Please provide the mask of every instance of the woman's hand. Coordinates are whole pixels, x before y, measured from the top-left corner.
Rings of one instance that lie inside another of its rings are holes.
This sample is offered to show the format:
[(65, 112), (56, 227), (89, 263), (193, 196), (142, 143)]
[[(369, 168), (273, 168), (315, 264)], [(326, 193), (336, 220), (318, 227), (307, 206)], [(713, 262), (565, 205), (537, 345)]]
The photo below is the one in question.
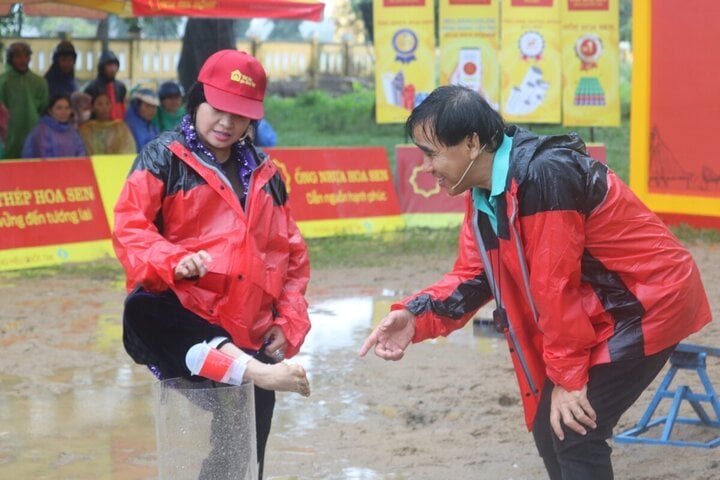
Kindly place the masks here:
[(264, 350), (265, 354), (278, 361), (282, 361), (284, 358), (285, 350), (287, 346), (287, 340), (281, 327), (274, 325), (263, 335), (264, 344), (266, 343)]
[(209, 265), (212, 260), (211, 256), (205, 250), (200, 250), (200, 251), (187, 255), (180, 260), (174, 270), (174, 280), (199, 278), (207, 274)]

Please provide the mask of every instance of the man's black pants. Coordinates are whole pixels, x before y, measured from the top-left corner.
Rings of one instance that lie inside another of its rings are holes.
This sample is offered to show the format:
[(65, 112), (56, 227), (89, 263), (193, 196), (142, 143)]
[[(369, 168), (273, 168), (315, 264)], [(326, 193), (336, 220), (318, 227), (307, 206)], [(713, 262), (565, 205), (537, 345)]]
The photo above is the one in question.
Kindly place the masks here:
[(554, 386), (550, 380), (545, 383), (532, 430), (535, 442), (551, 480), (613, 480), (613, 472), (611, 458), (611, 448), (607, 442), (621, 416), (637, 399), (656, 377), (666, 363), (675, 347), (674, 346), (646, 358), (625, 360), (595, 366), (590, 369), (587, 396), (590, 403), (597, 415), (597, 429), (587, 429), (587, 434), (583, 436), (564, 426), (565, 439), (561, 442), (554, 433), (550, 424), (550, 413), (551, 393)]

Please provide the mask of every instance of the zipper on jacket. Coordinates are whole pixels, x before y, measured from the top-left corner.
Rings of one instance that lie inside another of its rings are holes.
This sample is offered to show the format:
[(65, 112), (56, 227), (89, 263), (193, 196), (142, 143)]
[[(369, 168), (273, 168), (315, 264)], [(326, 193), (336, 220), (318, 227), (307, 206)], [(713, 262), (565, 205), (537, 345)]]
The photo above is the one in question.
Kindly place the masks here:
[[(481, 237), (478, 225), (478, 210), (476, 208), (473, 215), (473, 228), (477, 243), (488, 279), (492, 288), (498, 308), (505, 308), (500, 294), (500, 287), (496, 285), (495, 278), (486, 248)], [(531, 390), (534, 394), (538, 394), (539, 391), (530, 373), (524, 354), (519, 346), (514, 328), (510, 320), (507, 327), (508, 329), (508, 335), (515, 351), (527, 382)], [(500, 259), (498, 255), (498, 269)]]
[(523, 278), (523, 282), (525, 290), (535, 323), (539, 324), (538, 314), (531, 294), (529, 278), (529, 274), (523, 248), (520, 240), (519, 233), (515, 227), (515, 220), (517, 213), (517, 200), (515, 196), (511, 194), (512, 202), (512, 207), (511, 216), (509, 220), (509, 227), (512, 231), (515, 242), (516, 250), (518, 254), (520, 267)]

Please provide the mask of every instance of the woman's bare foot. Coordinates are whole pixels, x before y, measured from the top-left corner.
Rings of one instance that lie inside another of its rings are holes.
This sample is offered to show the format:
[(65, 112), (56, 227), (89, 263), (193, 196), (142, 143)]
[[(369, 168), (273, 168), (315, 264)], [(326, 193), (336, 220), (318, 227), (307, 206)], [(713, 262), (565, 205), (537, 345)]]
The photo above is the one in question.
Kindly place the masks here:
[(310, 396), (310, 387), (305, 370), (301, 365), (290, 363), (280, 363), (272, 365), (262, 363), (252, 358), (248, 363), (245, 372), (244, 379), (253, 381), (256, 386), (264, 389), (278, 391), (286, 391), (298, 393), (306, 397)]

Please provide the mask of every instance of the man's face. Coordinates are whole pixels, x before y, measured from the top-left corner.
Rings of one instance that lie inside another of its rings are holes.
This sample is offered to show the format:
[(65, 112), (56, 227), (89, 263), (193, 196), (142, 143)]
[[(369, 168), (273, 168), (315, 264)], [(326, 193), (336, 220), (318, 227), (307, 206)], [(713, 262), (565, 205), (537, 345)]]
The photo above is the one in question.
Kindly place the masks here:
[(104, 76), (108, 79), (113, 79), (115, 78), (119, 68), (117, 64), (113, 62), (112, 62), (105, 64), (103, 68), (103, 72)]
[(12, 53), (11, 64), (16, 71), (23, 73), (29, 70), (30, 55), (20, 52)]
[(70, 73), (73, 71), (75, 63), (75, 58), (71, 55), (62, 55), (57, 58), (57, 63), (60, 70), (64, 73)]
[(166, 97), (161, 100), (161, 104), (164, 110), (171, 113), (176, 113), (179, 109), (182, 103), (182, 96), (172, 96), (170, 97)]
[(471, 160), (472, 149), (468, 145), (468, 141), (464, 140), (455, 146), (445, 146), (433, 138), (433, 132), (426, 128), (424, 123), (416, 126), (413, 131), (414, 143), (424, 152), (423, 165), (423, 171), (432, 174), (437, 180), (439, 185), (447, 190), (449, 195), (454, 196), (464, 192), (468, 187), (452, 188), (462, 177)]

